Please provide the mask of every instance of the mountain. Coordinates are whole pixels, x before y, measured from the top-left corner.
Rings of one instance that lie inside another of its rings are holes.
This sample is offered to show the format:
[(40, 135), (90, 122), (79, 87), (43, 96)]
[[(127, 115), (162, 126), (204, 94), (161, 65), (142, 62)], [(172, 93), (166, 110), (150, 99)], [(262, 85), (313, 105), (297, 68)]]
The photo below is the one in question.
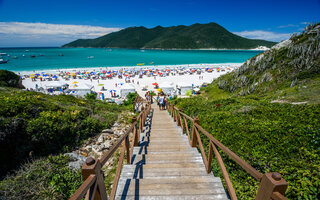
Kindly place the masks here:
[(181, 26), (164, 27), (158, 26), (150, 29), (143, 27), (131, 27), (99, 37), (95, 39), (79, 39), (70, 43), (63, 45), (63, 47), (82, 47), (129, 48), (144, 48), (175, 49), (196, 49), (207, 48), (230, 49), (248, 49), (255, 48), (259, 46), (265, 46), (270, 47), (277, 43), (268, 41), (248, 39), (241, 37), (230, 32), (221, 26), (215, 23), (201, 24), (198, 23), (188, 26), (179, 25)]

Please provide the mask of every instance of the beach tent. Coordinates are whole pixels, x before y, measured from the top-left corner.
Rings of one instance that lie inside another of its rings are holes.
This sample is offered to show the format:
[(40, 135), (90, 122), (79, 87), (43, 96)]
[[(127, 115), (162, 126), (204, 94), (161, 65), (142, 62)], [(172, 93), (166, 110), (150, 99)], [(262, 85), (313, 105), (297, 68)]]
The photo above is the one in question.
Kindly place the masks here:
[(74, 84), (69, 86), (69, 89), (75, 92), (73, 93), (75, 96), (79, 96), (82, 97), (89, 93), (90, 94), (94, 86), (89, 84), (80, 82), (79, 84)]
[(180, 95), (186, 95), (186, 91), (190, 90), (191, 92), (193, 88), (191, 83), (188, 83), (182, 82), (178, 84), (178, 87)]
[(49, 82), (45, 84), (45, 88), (48, 89), (57, 89), (64, 88), (68, 87), (68, 84), (64, 82), (58, 81), (54, 81), (56, 82)]
[(174, 83), (168, 82), (164, 82), (159, 84), (159, 88), (161, 88), (163, 93), (170, 96), (170, 95), (173, 96), (175, 95), (175, 90), (173, 84)]
[(135, 87), (133, 84), (124, 84), (120, 86), (120, 95), (123, 99), (124, 98), (130, 93), (134, 93), (136, 92)]

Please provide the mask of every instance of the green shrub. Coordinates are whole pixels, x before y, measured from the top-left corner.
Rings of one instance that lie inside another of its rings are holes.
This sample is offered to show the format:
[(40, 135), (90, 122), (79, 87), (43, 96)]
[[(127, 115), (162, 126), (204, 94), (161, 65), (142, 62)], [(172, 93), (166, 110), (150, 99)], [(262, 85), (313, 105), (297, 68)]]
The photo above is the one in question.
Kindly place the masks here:
[(20, 77), (13, 72), (6, 70), (0, 70), (0, 86), (3, 87), (11, 87), (20, 88), (20, 83), (19, 85), (20, 79)]
[[(238, 97), (232, 97), (217, 100), (204, 98), (200, 96), (186, 99), (178, 99), (173, 102), (190, 116), (199, 118), (200, 125), (226, 146), (256, 169), (262, 173), (278, 171), (282, 175), (289, 185), (286, 196), (290, 199), (315, 199), (319, 198), (320, 178), (318, 174), (320, 170), (320, 104), (310, 105), (307, 104), (299, 105), (272, 103), (268, 100), (256, 96)], [(260, 184), (251, 177), (226, 155), (222, 152), (222, 156), (239, 199), (254, 199), (259, 185)], [(215, 175), (223, 176), (215, 159), (212, 165)], [(208, 141), (204, 135), (200, 136), (207, 151), (208, 149)]]
[(44, 156), (69, 150), (80, 144), (81, 141), (100, 132), (103, 128), (109, 128), (117, 118), (118, 114), (127, 108), (113, 104), (113, 105), (97, 100), (91, 100), (79, 99), (72, 96), (65, 95), (51, 96), (40, 93), (23, 91), (17, 89), (5, 88), (0, 91), (0, 159), (7, 160), (6, 164), (3, 164), (0, 169), (0, 176), (4, 175), (10, 170), (19, 166), (19, 164), (29, 157), (29, 154), (33, 156)]
[(77, 189), (82, 183), (82, 176), (80, 170), (74, 171), (68, 168), (68, 164), (69, 158), (68, 156), (59, 155), (57, 156), (50, 156), (45, 159), (40, 159), (34, 160), (23, 165), (14, 174), (7, 176), (4, 180), (0, 182), (0, 199), (2, 197), (9, 200), (22, 199), (68, 199)]

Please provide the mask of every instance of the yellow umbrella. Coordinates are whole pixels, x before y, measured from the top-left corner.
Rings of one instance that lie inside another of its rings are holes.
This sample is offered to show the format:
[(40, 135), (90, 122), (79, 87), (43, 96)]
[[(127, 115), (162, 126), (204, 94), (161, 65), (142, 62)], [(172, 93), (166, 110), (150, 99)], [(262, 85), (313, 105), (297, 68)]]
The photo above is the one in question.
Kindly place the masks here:
[(159, 87), (157, 90), (158, 92), (162, 92), (162, 91)]
[(76, 81), (71, 84), (77, 84), (79, 82)]

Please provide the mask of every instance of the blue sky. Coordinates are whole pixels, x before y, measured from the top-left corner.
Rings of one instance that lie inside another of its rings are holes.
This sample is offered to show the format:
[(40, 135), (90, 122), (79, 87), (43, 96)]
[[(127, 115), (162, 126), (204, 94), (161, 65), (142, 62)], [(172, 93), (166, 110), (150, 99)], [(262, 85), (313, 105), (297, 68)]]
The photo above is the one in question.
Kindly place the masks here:
[(144, 26), (150, 28), (159, 25), (163, 26), (184, 25), (190, 25), (196, 23), (202, 23), (215, 22), (221, 25), (230, 31), (248, 38), (256, 38), (276, 41), (280, 41), (289, 37), (294, 32), (301, 32), (306, 23), (320, 21), (320, 0), (293, 0), (289, 1), (277, 0), (257, 0), (253, 1), (221, 0), (196, 0), (132, 0), (130, 1), (120, 0), (12, 0), (0, 0), (0, 47), (29, 46), (58, 46), (78, 38), (93, 38), (131, 26)]

